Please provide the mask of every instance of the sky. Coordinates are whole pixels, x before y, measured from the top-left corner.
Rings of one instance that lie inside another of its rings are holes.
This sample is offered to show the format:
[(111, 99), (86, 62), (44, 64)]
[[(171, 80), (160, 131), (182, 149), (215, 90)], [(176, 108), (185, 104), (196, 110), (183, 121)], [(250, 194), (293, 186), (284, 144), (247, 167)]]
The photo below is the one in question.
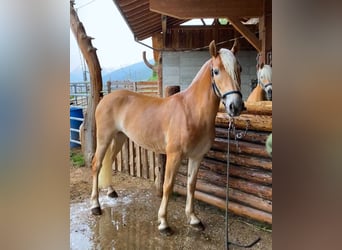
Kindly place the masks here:
[[(142, 52), (146, 51), (147, 59), (153, 59), (153, 51), (146, 47), (135, 42), (133, 34), (123, 18), (112, 0), (76, 0), (75, 5), (80, 21), (82, 22), (85, 28), (87, 35), (94, 38), (92, 41), (93, 46), (97, 49), (97, 54), (102, 68), (110, 68), (114, 69), (118, 68), (142, 61)], [(72, 31), (70, 29), (70, 72), (74, 69), (81, 65), (81, 54)], [(151, 37), (142, 41), (144, 43), (152, 47)]]

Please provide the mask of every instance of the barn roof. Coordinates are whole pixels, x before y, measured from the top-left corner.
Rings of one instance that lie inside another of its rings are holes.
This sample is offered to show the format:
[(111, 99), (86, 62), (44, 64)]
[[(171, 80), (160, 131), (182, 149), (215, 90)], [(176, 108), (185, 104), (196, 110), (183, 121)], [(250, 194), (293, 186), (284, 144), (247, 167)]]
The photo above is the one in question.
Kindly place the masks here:
[[(262, 1), (258, 0), (232, 0), (228, 1), (216, 0), (194, 0), (190, 1), (178, 0), (167, 1), (153, 0), (113, 0), (125, 21), (130, 28), (136, 40), (143, 40), (152, 36), (153, 34), (162, 32), (163, 28), (171, 28), (177, 26), (194, 18), (212, 18), (225, 17), (226, 15), (240, 18), (247, 17), (257, 17), (262, 15)], [(163, 17), (167, 17), (165, 22), (163, 24)]]
[[(155, 33), (159, 33), (162, 32), (162, 14), (150, 11), (150, 4), (149, 0), (113, 0), (125, 21), (130, 28), (136, 40), (143, 40), (150, 37)], [(189, 20), (182, 20), (171, 17), (167, 17), (166, 26), (168, 27), (177, 26)]]

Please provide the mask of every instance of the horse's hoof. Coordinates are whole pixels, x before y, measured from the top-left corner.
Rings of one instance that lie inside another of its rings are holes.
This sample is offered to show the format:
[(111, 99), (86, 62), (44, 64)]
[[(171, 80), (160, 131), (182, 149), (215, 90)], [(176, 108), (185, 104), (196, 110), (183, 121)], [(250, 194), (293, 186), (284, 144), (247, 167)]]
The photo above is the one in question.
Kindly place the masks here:
[(112, 192), (108, 194), (108, 197), (113, 198), (117, 198), (118, 196), (118, 195), (114, 189)]
[(101, 208), (99, 207), (95, 207), (91, 209), (92, 214), (95, 215), (101, 215), (102, 213)]
[(160, 234), (166, 236), (170, 236), (175, 232), (169, 227), (159, 230)]
[(199, 231), (204, 231), (205, 228), (202, 222), (200, 222), (196, 224), (190, 224), (193, 228)]

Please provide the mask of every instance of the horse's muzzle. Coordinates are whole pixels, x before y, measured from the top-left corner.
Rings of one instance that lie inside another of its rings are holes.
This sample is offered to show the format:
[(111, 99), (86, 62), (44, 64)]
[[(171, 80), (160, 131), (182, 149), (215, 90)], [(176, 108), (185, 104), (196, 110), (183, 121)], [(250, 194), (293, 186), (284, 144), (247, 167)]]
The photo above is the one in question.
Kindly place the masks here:
[(272, 101), (272, 89), (269, 89), (266, 93), (266, 97), (268, 101)]
[(227, 114), (231, 117), (238, 116), (240, 115), (242, 111), (246, 110), (246, 108), (244, 104), (244, 102), (240, 96), (239, 97), (232, 99), (228, 101), (227, 99), (226, 104), (226, 110)]

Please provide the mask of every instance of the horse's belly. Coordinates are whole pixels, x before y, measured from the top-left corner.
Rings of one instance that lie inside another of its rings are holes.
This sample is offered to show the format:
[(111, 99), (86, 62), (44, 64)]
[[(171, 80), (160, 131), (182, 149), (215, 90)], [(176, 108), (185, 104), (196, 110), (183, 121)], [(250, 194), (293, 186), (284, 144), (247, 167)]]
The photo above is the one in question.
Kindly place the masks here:
[(125, 134), (135, 143), (144, 148), (148, 150), (154, 151), (156, 153), (165, 153), (165, 142), (163, 138), (157, 133), (151, 133), (153, 134), (147, 133), (147, 134), (139, 132), (137, 133), (129, 133), (129, 132)]

